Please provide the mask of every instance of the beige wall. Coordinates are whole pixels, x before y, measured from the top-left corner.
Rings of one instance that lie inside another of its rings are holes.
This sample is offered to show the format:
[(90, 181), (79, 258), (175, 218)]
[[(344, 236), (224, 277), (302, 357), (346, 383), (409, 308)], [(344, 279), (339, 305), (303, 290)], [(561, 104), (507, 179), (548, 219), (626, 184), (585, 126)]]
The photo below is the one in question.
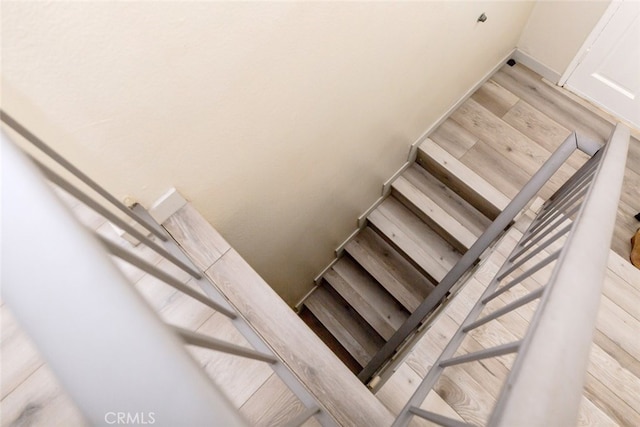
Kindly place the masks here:
[[(355, 229), (356, 218), (379, 197), (382, 183), (405, 162), (410, 144), (515, 46), (531, 10), (531, 2), (465, 2), (375, 3), (228, 3), (142, 2), (138, 3), (2, 2), (2, 106), (120, 198), (130, 195), (148, 205), (173, 186), (186, 196), (291, 305), (311, 289), (313, 277), (333, 258), (333, 250)], [(489, 15), (486, 24), (475, 23), (482, 11)]]
[(560, 75), (562, 75), (610, 3), (610, 0), (602, 1), (546, 1), (537, 1), (518, 44), (518, 48), (554, 71)]

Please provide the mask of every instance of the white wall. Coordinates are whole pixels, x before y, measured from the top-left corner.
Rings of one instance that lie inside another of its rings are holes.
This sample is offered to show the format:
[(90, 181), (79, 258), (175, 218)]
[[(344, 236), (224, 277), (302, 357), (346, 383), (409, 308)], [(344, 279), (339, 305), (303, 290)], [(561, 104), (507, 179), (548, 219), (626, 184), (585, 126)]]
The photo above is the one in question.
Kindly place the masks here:
[(559, 75), (563, 74), (594, 27), (610, 3), (610, 0), (602, 1), (550, 1), (538, 1), (534, 7), (527, 24), (518, 43), (518, 48), (554, 71)]
[[(2, 7), (2, 106), (120, 198), (129, 195), (148, 205), (174, 185), (207, 217), (288, 303), (294, 303), (310, 289), (313, 277), (333, 258), (333, 250), (355, 229), (356, 218), (378, 198), (382, 183), (405, 162), (409, 146), (453, 103), (515, 46), (533, 5), (525, 2), (323, 3), (50, 2), (5, 2)], [(489, 15), (486, 24), (475, 23), (482, 11)]]

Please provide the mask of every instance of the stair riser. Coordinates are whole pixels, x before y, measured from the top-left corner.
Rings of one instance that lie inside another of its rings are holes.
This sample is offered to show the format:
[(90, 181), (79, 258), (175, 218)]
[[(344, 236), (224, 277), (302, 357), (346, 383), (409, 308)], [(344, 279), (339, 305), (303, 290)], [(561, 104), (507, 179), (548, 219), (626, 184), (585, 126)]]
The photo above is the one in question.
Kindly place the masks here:
[(402, 255), (398, 253), (381, 237), (374, 231), (368, 227), (363, 230), (361, 234), (345, 248), (349, 255), (361, 265), (392, 295), (411, 313), (435, 286), (428, 280), (407, 261)]
[[(342, 271), (337, 271), (337, 267), (332, 269), (325, 275), (325, 279), (354, 309), (364, 319), (385, 339), (389, 339), (395, 331), (403, 322), (407, 316), (399, 305), (392, 303), (393, 299), (380, 285), (371, 278), (366, 278), (372, 282), (363, 283), (358, 281), (362, 279), (355, 277), (351, 277)], [(343, 257), (342, 261), (349, 257)], [(339, 263), (335, 264), (339, 267)], [(379, 304), (375, 303), (378, 300)]]
[(434, 277), (420, 265), (412, 259), (410, 255), (408, 254), (381, 230), (373, 223), (369, 221), (368, 226), (370, 227), (383, 237), (383, 239), (390, 245), (399, 253), (415, 268), (431, 282), (435, 286), (439, 283), (438, 279)]
[(311, 312), (352, 356), (362, 367), (367, 363), (384, 342), (382, 338), (357, 314), (347, 307), (341, 297), (337, 296), (334, 291), (330, 291), (324, 282), (304, 304)]

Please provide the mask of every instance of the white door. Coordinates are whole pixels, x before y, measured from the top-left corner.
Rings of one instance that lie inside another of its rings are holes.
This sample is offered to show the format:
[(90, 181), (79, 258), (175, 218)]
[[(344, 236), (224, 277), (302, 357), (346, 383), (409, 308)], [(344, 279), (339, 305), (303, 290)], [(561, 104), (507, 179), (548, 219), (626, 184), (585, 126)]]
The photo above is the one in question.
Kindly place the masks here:
[(601, 31), (587, 50), (582, 59), (567, 80), (566, 85), (568, 89), (600, 106), (640, 128), (640, 2), (636, 0), (630, 0), (621, 2), (614, 1), (594, 32)]

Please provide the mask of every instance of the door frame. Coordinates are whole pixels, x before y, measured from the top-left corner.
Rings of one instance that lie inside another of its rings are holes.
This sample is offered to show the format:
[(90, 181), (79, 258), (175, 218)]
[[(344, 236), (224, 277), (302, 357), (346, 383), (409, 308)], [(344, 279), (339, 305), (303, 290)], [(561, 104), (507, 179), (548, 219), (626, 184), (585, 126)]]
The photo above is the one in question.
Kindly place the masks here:
[(564, 87), (566, 83), (578, 66), (583, 60), (597, 39), (608, 24), (611, 19), (626, 0), (612, 0), (601, 17), (572, 60), (565, 71), (560, 78), (557, 84), (559, 86)]

